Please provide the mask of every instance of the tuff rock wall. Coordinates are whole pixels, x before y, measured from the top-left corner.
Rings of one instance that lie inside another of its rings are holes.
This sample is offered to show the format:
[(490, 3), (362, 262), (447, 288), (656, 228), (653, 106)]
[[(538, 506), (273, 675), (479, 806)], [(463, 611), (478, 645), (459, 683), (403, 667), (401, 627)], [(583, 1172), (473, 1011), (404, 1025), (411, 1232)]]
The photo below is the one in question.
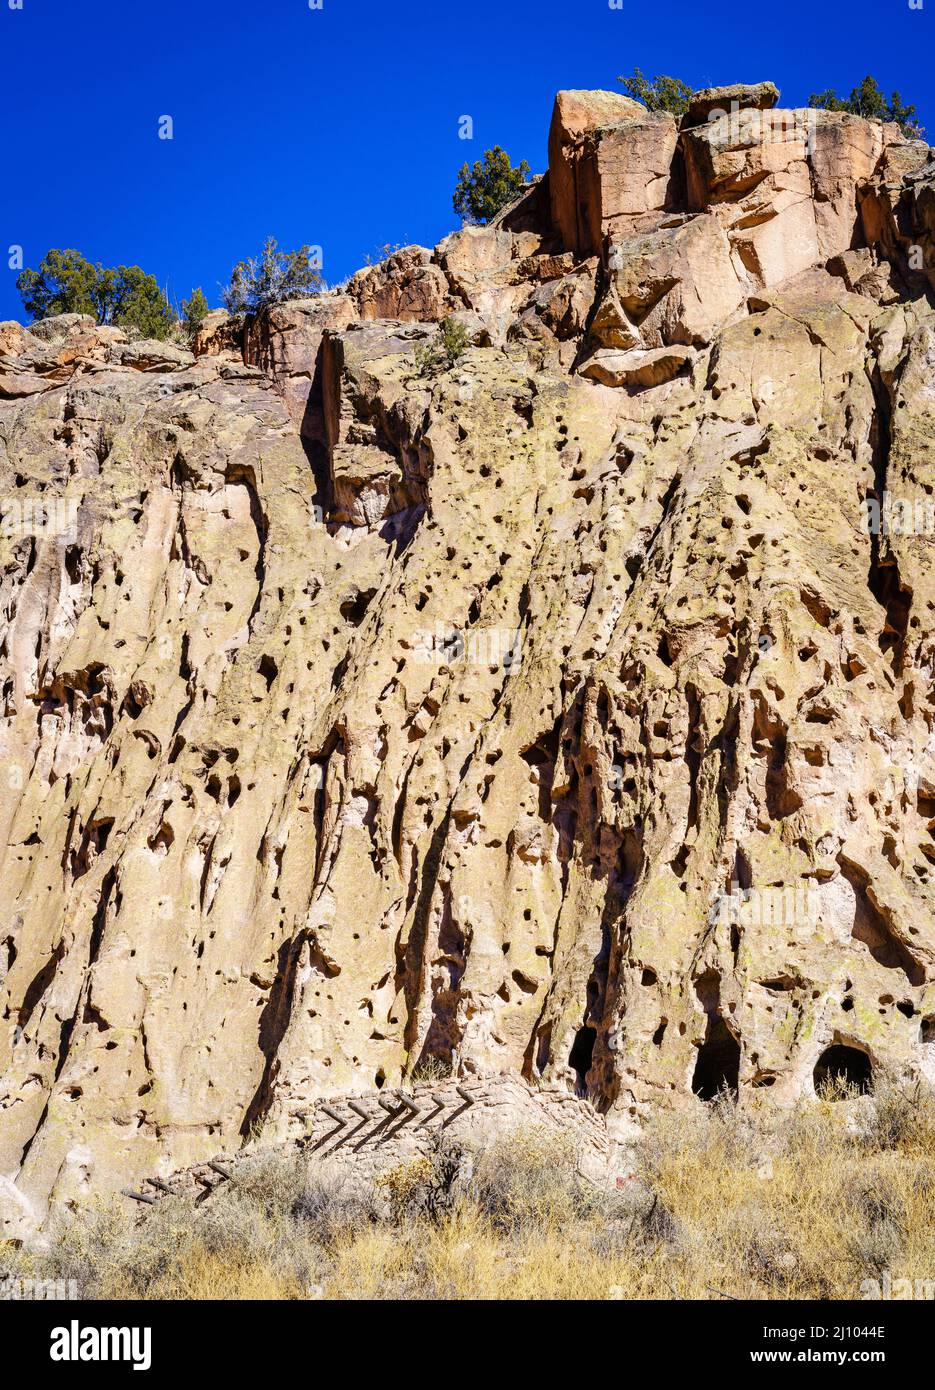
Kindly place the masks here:
[[(478, 1079), (503, 1073), (588, 1096), (614, 1134), (655, 1101), (686, 1106), (728, 1083), (744, 1105), (785, 1105), (809, 1089), (831, 1046), (879, 1066), (935, 1076), (935, 713), (931, 505), (935, 475), (935, 165), (927, 145), (841, 113), (775, 111), (773, 87), (699, 94), (681, 125), (612, 93), (561, 92), (554, 108), (547, 175), (490, 226), (458, 231), (433, 250), (410, 246), (318, 298), (283, 305), (244, 330), (213, 314), (191, 353), (69, 316), (0, 332), (0, 1235), (30, 1230), (49, 1208), (231, 1151), (250, 1135), (283, 1140), (315, 1097), (388, 1089), (421, 1068)], [(424, 365), (448, 315), (464, 325), (470, 346), (452, 366)], [(864, 517), (887, 497), (911, 506), (919, 524), (875, 531)]]

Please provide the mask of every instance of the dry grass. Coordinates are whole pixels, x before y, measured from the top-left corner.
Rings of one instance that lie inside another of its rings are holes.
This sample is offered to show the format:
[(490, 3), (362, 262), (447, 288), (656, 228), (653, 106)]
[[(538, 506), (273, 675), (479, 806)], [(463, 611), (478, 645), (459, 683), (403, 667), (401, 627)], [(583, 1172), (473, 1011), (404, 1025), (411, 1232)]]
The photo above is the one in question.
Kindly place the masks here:
[(519, 1133), (474, 1159), (445, 1150), (385, 1174), (369, 1193), (355, 1192), (333, 1174), (277, 1159), (257, 1160), (198, 1211), (181, 1198), (162, 1201), (140, 1221), (123, 1205), (102, 1204), (58, 1232), (48, 1253), (0, 1252), (0, 1269), (26, 1277), (75, 1278), (84, 1297), (287, 1299), (855, 1298), (866, 1278), (935, 1280), (935, 1096), (930, 1090), (889, 1085), (869, 1101), (829, 1096), (793, 1114), (756, 1123), (720, 1101), (695, 1118), (659, 1116), (649, 1125), (631, 1179), (608, 1193), (579, 1177), (573, 1147), (541, 1132)]

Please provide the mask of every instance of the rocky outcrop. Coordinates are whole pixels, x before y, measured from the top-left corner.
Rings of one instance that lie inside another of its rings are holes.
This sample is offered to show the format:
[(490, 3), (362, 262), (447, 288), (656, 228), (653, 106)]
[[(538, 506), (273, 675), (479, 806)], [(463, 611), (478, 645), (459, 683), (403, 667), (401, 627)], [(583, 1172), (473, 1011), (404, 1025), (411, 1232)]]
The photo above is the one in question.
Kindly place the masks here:
[(747, 109), (764, 110), (774, 107), (779, 99), (779, 91), (772, 82), (767, 81), (754, 84), (734, 84), (722, 87), (706, 88), (694, 93), (689, 101), (685, 117), (685, 126), (708, 122), (716, 113), (729, 113)]
[(276, 385), (292, 421), (304, 439), (320, 442), (323, 438), (319, 360), (323, 336), (326, 330), (345, 328), (360, 318), (359, 303), (350, 295), (340, 293), (320, 296), (310, 300), (290, 301), (275, 307), (247, 324), (244, 335), (244, 360), (259, 367)]
[(854, 246), (859, 224), (857, 189), (873, 174), (888, 143), (902, 141), (897, 126), (886, 126), (844, 113), (808, 110), (786, 112), (747, 110), (686, 131), (685, 146), (689, 206), (709, 211), (719, 219), (743, 268), (761, 286), (779, 283)]
[(870, 246), (879, 246), (885, 255), (902, 268), (906, 285), (917, 293), (935, 285), (935, 166), (930, 149), (921, 140), (895, 142), (888, 146), (872, 177), (860, 190), (860, 208), (864, 234)]
[[(225, 319), (188, 350), (138, 342), (79, 317), (0, 327), (0, 780), (0, 1220), (6, 1235), (31, 1230), (49, 1207), (230, 1152), (254, 1134), (269, 1143), (296, 1135), (317, 1099), (384, 1092), (435, 1066), (470, 1086), (501, 1074), (591, 1100), (611, 1140), (655, 1103), (694, 1106), (726, 1085), (749, 1107), (791, 1104), (832, 1063), (858, 1078), (884, 1067), (935, 1077), (935, 812), (930, 485), (935, 320), (930, 298), (933, 163), (927, 147), (857, 118), (752, 105), (680, 128), (613, 94), (563, 93), (555, 104), (548, 175), (488, 228), (463, 228), (433, 250), (408, 248), (335, 291), (269, 311), (236, 337)], [(447, 357), (438, 323), (454, 314), (468, 346)]]
[(666, 205), (672, 179), (672, 168), (678, 137), (674, 118), (666, 113), (650, 113), (638, 103), (612, 92), (560, 92), (555, 103), (549, 140), (549, 171), (553, 222), (567, 250), (586, 255), (599, 252), (607, 232), (635, 229), (645, 215), (662, 210)]
[(433, 262), (432, 251), (413, 245), (394, 252), (384, 260), (357, 273), (350, 282), (348, 288), (350, 295), (357, 300), (361, 319), (368, 320), (386, 318), (407, 321), (437, 321), (460, 306), (460, 301), (452, 298), (448, 280), (440, 267)]

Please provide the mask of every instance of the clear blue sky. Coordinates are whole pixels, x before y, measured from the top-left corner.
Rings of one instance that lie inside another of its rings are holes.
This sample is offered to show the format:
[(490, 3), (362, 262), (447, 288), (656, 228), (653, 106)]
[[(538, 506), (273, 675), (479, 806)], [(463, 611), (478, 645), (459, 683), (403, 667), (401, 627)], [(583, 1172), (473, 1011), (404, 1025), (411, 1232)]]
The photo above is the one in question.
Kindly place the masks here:
[[(327, 0), (315, 11), (306, 0), (0, 0), (0, 73), (4, 122), (0, 240), (0, 319), (23, 316), (6, 248), (22, 244), (26, 264), (36, 266), (49, 246), (76, 247), (92, 260), (141, 265), (181, 297), (200, 283), (213, 305), (234, 261), (257, 250), (268, 233), (288, 249), (305, 242), (323, 246), (325, 279), (337, 282), (388, 243), (434, 243), (457, 225), (450, 199), (459, 166), (496, 142), (542, 171), (552, 99), (559, 87), (615, 87), (616, 76), (634, 68), (678, 75), (697, 86), (771, 78), (781, 86), (783, 105), (803, 105), (810, 91), (832, 86), (849, 91), (867, 71), (917, 105), (930, 139), (935, 140), (935, 0), (914, 11), (907, 0), (822, 0), (805, 6), (753, 0), (624, 0), (621, 10), (602, 0)], [(474, 141), (458, 139), (458, 118), (473, 117)], [(174, 140), (157, 139), (158, 120), (173, 117)]]

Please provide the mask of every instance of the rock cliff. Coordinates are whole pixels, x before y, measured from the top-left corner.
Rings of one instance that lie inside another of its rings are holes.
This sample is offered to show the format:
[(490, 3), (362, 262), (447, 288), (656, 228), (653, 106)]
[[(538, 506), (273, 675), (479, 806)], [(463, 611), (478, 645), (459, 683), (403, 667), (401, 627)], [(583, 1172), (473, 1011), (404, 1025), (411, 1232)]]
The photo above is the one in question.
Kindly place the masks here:
[[(655, 1102), (694, 1106), (726, 1084), (746, 1106), (789, 1104), (831, 1066), (862, 1080), (881, 1067), (935, 1076), (935, 580), (930, 573), (935, 519), (935, 165), (930, 148), (890, 127), (841, 113), (777, 110), (771, 83), (698, 94), (681, 123), (611, 92), (560, 92), (554, 107), (547, 174), (488, 227), (464, 227), (432, 250), (409, 246), (317, 298), (283, 304), (243, 329), (213, 314), (190, 352), (68, 317), (0, 328), (0, 853), (0, 1234), (22, 1234), (59, 1203), (296, 1132), (312, 1099), (393, 1088), (411, 1074), (512, 1075), (587, 1096), (618, 1133)], [(447, 359), (439, 325), (450, 316), (466, 330), (467, 350)]]

